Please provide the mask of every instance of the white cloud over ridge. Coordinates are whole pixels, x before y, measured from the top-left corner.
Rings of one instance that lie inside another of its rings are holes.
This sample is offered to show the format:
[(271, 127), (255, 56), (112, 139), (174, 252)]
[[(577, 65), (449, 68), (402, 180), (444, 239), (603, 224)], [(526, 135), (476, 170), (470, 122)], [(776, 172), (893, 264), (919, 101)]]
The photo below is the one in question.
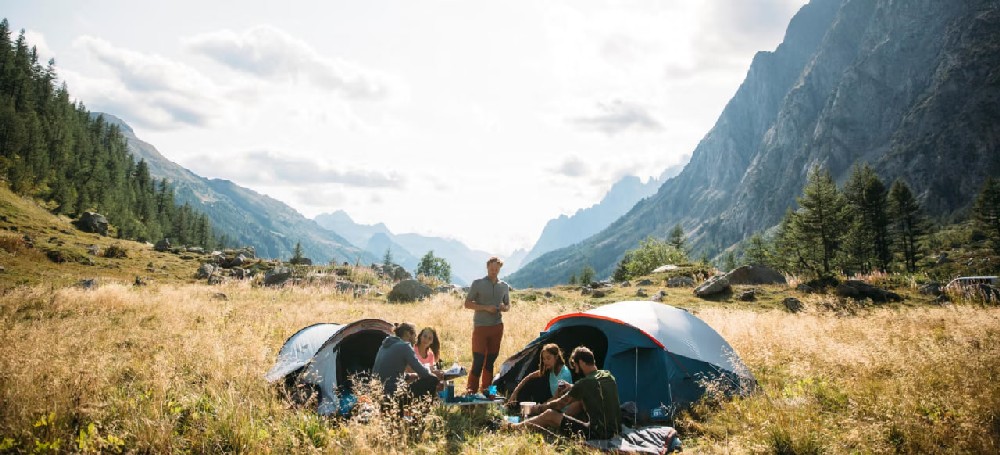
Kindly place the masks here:
[(114, 76), (109, 79), (83, 78), (75, 74), (68, 74), (65, 79), (81, 84), (78, 96), (94, 101), (98, 110), (104, 110), (124, 116), (141, 125), (155, 129), (166, 129), (184, 125), (208, 126), (217, 115), (214, 107), (220, 103), (220, 88), (197, 70), (181, 63), (155, 55), (145, 54), (117, 47), (102, 39), (84, 35), (74, 40), (74, 47), (83, 50), (103, 65)]
[(289, 185), (296, 186), (337, 184), (353, 188), (384, 189), (401, 188), (407, 179), (395, 172), (384, 173), (376, 171), (353, 169), (341, 165), (331, 166), (318, 159), (312, 159), (274, 151), (258, 150), (231, 157), (205, 157), (192, 164), (192, 168), (205, 169), (214, 169), (217, 174), (219, 169), (225, 169), (226, 178), (246, 184), (274, 186), (279, 185)]
[(281, 30), (270, 26), (260, 25), (240, 33), (224, 30), (200, 35), (184, 40), (188, 48), (234, 70), (270, 80), (291, 80), (304, 79), (318, 85), (341, 93), (345, 98), (353, 100), (376, 100), (386, 98), (390, 91), (388, 77), (341, 59), (322, 56), (313, 47)]
[(611, 136), (627, 131), (653, 132), (665, 130), (664, 125), (650, 113), (648, 108), (640, 104), (619, 99), (608, 102), (597, 103), (597, 113), (591, 115), (572, 118), (569, 121), (580, 129), (589, 130), (595, 130), (605, 134)]

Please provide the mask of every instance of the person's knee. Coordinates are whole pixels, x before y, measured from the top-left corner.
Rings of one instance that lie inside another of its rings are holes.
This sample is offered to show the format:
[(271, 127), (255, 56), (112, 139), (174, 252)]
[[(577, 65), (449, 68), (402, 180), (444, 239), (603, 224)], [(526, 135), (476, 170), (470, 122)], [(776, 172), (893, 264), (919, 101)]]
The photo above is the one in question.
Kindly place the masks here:
[(482, 370), (486, 359), (485, 355), (481, 353), (473, 353), (472, 371), (477, 373)]
[(558, 426), (561, 422), (563, 415), (562, 413), (549, 409), (539, 415), (539, 422), (547, 426), (551, 427)]

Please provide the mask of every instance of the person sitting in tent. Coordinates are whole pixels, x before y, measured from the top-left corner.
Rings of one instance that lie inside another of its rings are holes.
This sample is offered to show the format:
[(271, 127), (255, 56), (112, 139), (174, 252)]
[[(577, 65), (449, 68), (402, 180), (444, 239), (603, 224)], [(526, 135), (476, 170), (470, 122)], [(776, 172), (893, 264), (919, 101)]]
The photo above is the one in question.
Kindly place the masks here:
[(572, 376), (569, 369), (565, 364), (561, 348), (556, 343), (548, 343), (543, 346), (539, 354), (539, 368), (523, 378), (510, 395), (508, 401), (508, 405), (513, 405), (521, 401), (542, 403), (559, 396), (557, 393), (560, 383), (572, 383)]
[[(394, 329), (395, 336), (385, 337), (376, 355), (372, 372), (379, 377), (383, 385), (384, 394), (389, 398), (395, 394), (401, 381), (413, 381), (410, 385), (410, 391), (416, 398), (433, 394), (443, 376), (440, 372), (436, 374), (420, 362), (413, 347), (417, 339), (415, 325), (408, 323), (400, 323)], [(406, 367), (412, 369), (413, 373), (406, 373)]]
[[(621, 431), (621, 414), (616, 381), (613, 375), (606, 370), (597, 370), (593, 351), (580, 345), (570, 354), (570, 366), (574, 371), (586, 375), (573, 384), (565, 394), (560, 397), (532, 407), (531, 414), (542, 413), (519, 424), (510, 425), (516, 429), (547, 430), (557, 429), (566, 436), (582, 435), (586, 439), (610, 439)], [(579, 409), (578, 404), (582, 404), (582, 409), (586, 422), (571, 415)], [(558, 410), (571, 406), (565, 414)]]

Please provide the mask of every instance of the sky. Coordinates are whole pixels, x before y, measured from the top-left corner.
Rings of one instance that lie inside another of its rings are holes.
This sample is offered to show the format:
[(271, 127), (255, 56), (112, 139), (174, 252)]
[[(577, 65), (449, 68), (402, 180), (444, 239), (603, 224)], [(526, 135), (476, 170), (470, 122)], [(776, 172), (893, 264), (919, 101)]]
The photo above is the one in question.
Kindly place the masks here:
[(89, 110), (112, 113), (130, 124), (138, 137), (156, 146), (163, 155), (204, 177), (226, 179), (282, 201), (308, 217), (343, 209), (359, 224), (385, 223), (394, 233), (414, 233), (458, 239), (472, 248), (502, 255), (533, 245), (548, 220), (596, 204), (616, 180), (630, 174), (645, 179), (684, 162), (711, 127), (745, 76), (755, 52), (775, 50), (789, 21), (806, 0), (533, 0), (475, 1), (442, 0), (288, 1), (0, 1), (0, 6), (14, 33), (22, 29), (43, 60), (55, 58), (58, 76)]

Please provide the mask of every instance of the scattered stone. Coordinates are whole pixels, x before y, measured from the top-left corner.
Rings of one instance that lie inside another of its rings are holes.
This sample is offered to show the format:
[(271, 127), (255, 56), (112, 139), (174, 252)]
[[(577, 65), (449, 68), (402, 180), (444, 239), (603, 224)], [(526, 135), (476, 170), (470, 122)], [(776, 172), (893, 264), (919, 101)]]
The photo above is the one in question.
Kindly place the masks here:
[(431, 288), (416, 280), (411, 279), (404, 280), (394, 286), (388, 296), (388, 302), (410, 302), (424, 299), (432, 294)]
[(650, 298), (651, 301), (658, 302), (663, 302), (666, 297), (667, 297), (667, 293), (665, 291), (661, 290), (660, 290)]
[(215, 271), (215, 267), (208, 263), (203, 263), (198, 269), (196, 273), (196, 279), (206, 279), (213, 275)]
[(215, 300), (228, 301), (228, 297), (225, 293), (217, 292), (212, 295), (212, 299)]
[(590, 295), (594, 292), (593, 291), (590, 287), (584, 286), (583, 288), (582, 286), (581, 293), (583, 295)]
[(133, 285), (137, 287), (147, 285), (147, 282), (140, 277), (141, 276), (136, 276)]
[(874, 302), (899, 302), (903, 300), (901, 296), (895, 293), (868, 284), (858, 280), (848, 280), (836, 286), (836, 292), (838, 296), (857, 300), (870, 299)]
[(773, 269), (765, 266), (757, 265), (745, 265), (732, 270), (726, 276), (730, 284), (752, 285), (773, 284), (787, 284), (785, 276)]
[(756, 300), (756, 290), (752, 289), (741, 292), (743, 293), (738, 296), (738, 300), (748, 302)]
[(204, 248), (200, 247), (188, 247), (186, 250), (187, 252), (197, 254), (205, 254), (205, 252)]
[(802, 283), (796, 286), (796, 290), (802, 293), (806, 293), (807, 294), (817, 292), (812, 287), (804, 283)]
[(220, 275), (212, 275), (208, 277), (207, 283), (210, 285), (216, 285), (223, 284), (225, 281), (225, 277)]
[(731, 288), (728, 279), (723, 275), (716, 275), (704, 282), (693, 291), (696, 296), (701, 297), (706, 297), (716, 295), (730, 290)]
[(918, 288), (918, 292), (923, 295), (938, 296), (943, 294), (943, 286), (938, 282), (933, 282), (922, 285)]
[(154, 250), (158, 252), (167, 252), (171, 250), (171, 244), (168, 238), (164, 238), (156, 242), (154, 246)]
[(88, 254), (95, 256), (99, 255), (100, 250), (98, 246), (96, 245), (88, 245), (87, 250)]
[(645, 298), (649, 297), (648, 296), (648, 294), (643, 288), (639, 288), (636, 293), (636, 297)]
[(76, 223), (78, 228), (85, 232), (92, 233), (96, 233), (102, 236), (107, 236), (109, 223), (106, 217), (96, 212), (84, 212)]
[(696, 284), (693, 278), (689, 276), (676, 276), (668, 279), (667, 284), (668, 287), (692, 287)]
[(671, 265), (663, 265), (653, 270), (652, 273), (663, 273), (669, 271), (678, 269), (678, 267), (679, 266), (670, 264)]
[(87, 290), (94, 289), (98, 286), (98, 282), (96, 278), (87, 279), (81, 280), (76, 283), (76, 286)]
[(291, 278), (292, 272), (291, 270), (285, 267), (278, 267), (269, 271), (265, 274), (264, 281), (264, 286), (278, 286), (283, 285)]
[(602, 298), (607, 296), (606, 292), (599, 290), (594, 290), (591, 296), (594, 298)]
[(797, 313), (803, 310), (804, 306), (802, 302), (797, 299), (792, 297), (789, 297), (784, 299), (782, 303), (787, 310), (792, 313)]
[(641, 279), (637, 284), (637, 285), (642, 286), (650, 286), (654, 284), (652, 280), (648, 279)]
[(631, 287), (631, 283), (629, 281), (625, 281), (620, 284), (621, 287)]
[(544, 294), (544, 297), (548, 298), (552, 298), (553, 296), (553, 295), (550, 291), (546, 291)]

